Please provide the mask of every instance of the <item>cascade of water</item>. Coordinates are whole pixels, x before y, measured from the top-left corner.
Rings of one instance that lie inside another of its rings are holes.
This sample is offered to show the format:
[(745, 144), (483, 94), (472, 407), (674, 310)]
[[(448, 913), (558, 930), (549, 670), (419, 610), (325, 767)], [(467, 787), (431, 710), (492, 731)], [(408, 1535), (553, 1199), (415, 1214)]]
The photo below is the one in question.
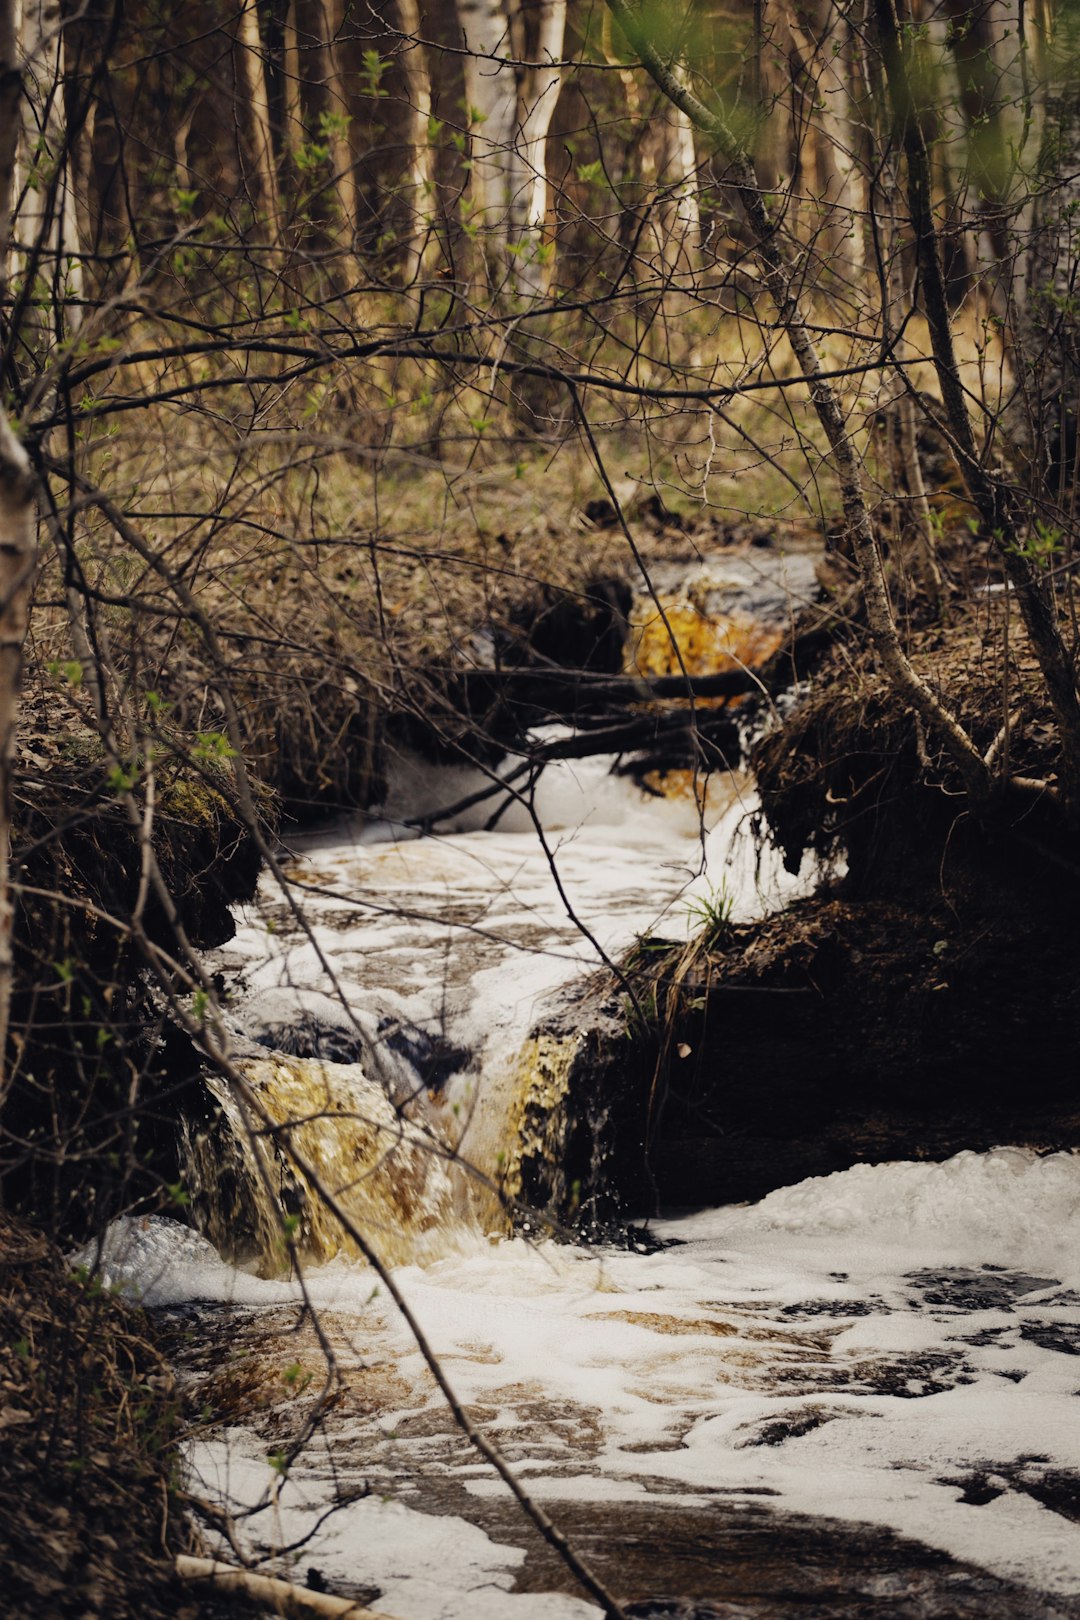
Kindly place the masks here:
[[(232, 984), (230, 1011), (243, 1033), (279, 1054), (257, 1068), (257, 1091), (279, 1133), (286, 1128), (369, 1230), (386, 1232), (387, 1258), (431, 1256), (459, 1223), (502, 1229), (506, 1219), (492, 1185), (513, 1199), (521, 1192), (523, 1160), (559, 1156), (577, 1045), (536, 1029), (546, 999), (650, 931), (684, 939), (694, 924), (694, 907), (721, 902), (735, 920), (745, 920), (806, 889), (813, 874), (792, 880), (754, 836), (755, 792), (745, 774), (677, 772), (639, 784), (612, 771), (612, 757), (550, 763), (527, 797), (466, 804), (422, 838), (407, 824), (469, 799), (489, 782), (481, 773), (400, 755), (380, 815), (297, 841), (286, 870), (304, 927), (269, 880), (239, 917), (236, 939), (213, 962)], [(279, 1135), (249, 1142), (234, 1102), (220, 1096), (212, 1127), (186, 1131), (187, 1168), (203, 1229), (229, 1252), (257, 1256), (264, 1270), (280, 1259), (280, 1210), (298, 1217), (303, 1249), (321, 1259), (334, 1251), (339, 1236), (282, 1166)], [(748, 613), (746, 569), (730, 565), (671, 583), (663, 598), (690, 670), (705, 673), (772, 650), (790, 602), (790, 578), (775, 568), (768, 589), (757, 583), (757, 619)], [(627, 649), (630, 669), (659, 671), (657, 607), (643, 597)], [(459, 1164), (481, 1172), (470, 1184)]]

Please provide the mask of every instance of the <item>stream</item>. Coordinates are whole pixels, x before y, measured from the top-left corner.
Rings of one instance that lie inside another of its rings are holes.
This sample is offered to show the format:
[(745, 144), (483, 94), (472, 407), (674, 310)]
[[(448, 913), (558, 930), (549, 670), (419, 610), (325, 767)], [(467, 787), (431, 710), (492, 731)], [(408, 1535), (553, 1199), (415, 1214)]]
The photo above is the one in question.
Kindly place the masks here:
[[(636, 783), (603, 758), (549, 764), (529, 800), (509, 800), (493, 828), (490, 799), (442, 819), (423, 837), (406, 825), (481, 791), (481, 775), (401, 757), (379, 816), (291, 842), (284, 893), (269, 875), (210, 968), (221, 976), (247, 1077), (387, 1261), (463, 1403), (602, 1577), (643, 1616), (1080, 1616), (1080, 1157), (1008, 1147), (931, 1162), (866, 1165), (775, 1191), (756, 1205), (666, 1212), (639, 1246), (572, 1243), (510, 1229), (491, 1187), (512, 1192), (526, 1097), (564, 1105), (565, 1055), (534, 1037), (539, 1018), (587, 974), (649, 932), (682, 939), (710, 913), (751, 920), (814, 888), (815, 871), (790, 876), (756, 837), (754, 782), (737, 772)], [(248, 1141), (229, 1096), (219, 1088), (213, 1117), (190, 1123), (185, 1150), (202, 1233), (161, 1218), (116, 1223), (103, 1255), (107, 1274), (164, 1314), (202, 1423), (186, 1456), (194, 1490), (232, 1513), (235, 1543), (296, 1580), (362, 1599), (400, 1620), (580, 1620), (597, 1613), (457, 1428), (409, 1333), (337, 1227), (316, 1213), (267, 1146)], [(771, 561), (754, 610), (765, 625), (807, 575)], [(307, 1259), (302, 1280), (280, 1275), (280, 1206), (296, 1214)], [(728, 594), (749, 587), (731, 562)]]

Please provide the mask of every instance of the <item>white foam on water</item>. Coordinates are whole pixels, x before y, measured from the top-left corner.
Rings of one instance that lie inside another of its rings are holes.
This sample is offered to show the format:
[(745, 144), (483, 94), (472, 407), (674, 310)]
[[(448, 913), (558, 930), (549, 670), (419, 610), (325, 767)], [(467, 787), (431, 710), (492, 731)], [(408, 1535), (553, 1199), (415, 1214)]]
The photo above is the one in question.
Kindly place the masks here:
[[(428, 1267), (405, 1267), (395, 1275), (462, 1400), (495, 1415), (485, 1427), (557, 1518), (557, 1500), (636, 1500), (659, 1489), (686, 1503), (770, 1492), (770, 1507), (879, 1524), (1047, 1593), (1080, 1596), (1080, 1527), (1038, 1499), (1057, 1478), (1080, 1474), (1080, 1155), (1005, 1149), (958, 1155), (946, 1163), (864, 1166), (778, 1191), (754, 1206), (723, 1209), (663, 1222), (658, 1233), (679, 1243), (649, 1255), (512, 1241), (482, 1243)], [(328, 1437), (339, 1479), (381, 1470), (404, 1489), (420, 1467), (456, 1479), (471, 1496), (503, 1489), (438, 1425), (390, 1440), (402, 1413), (440, 1412), (440, 1400), (404, 1327), (361, 1270), (340, 1264), (307, 1275), (309, 1295), (346, 1323), (341, 1354), (356, 1365), (390, 1363), (410, 1393), (384, 1412), (361, 1411)], [(178, 1239), (178, 1277), (168, 1280), (162, 1233), (130, 1270), (153, 1267), (158, 1298), (223, 1296), (223, 1267)], [(326, 1503), (325, 1483), (301, 1461), (295, 1487)], [(982, 1506), (963, 1499), (972, 1480), (989, 1485)], [(235, 1275), (238, 1299), (254, 1301), (252, 1280)], [(320, 1530), (310, 1560), (320, 1563)]]
[(314, 1563), (326, 1580), (379, 1587), (378, 1607), (402, 1620), (549, 1620), (590, 1620), (601, 1611), (577, 1598), (552, 1595), (511, 1594), (515, 1571), (526, 1556), (519, 1548), (495, 1543), (483, 1532), (459, 1517), (427, 1515), (403, 1503), (370, 1496), (341, 1506), (325, 1524), (315, 1529), (326, 1510), (325, 1481), (313, 1477), (281, 1476), (246, 1432), (235, 1430), (191, 1448), (188, 1469), (200, 1488), (213, 1499), (260, 1511), (252, 1521), (260, 1537), (279, 1548), (305, 1542), (300, 1558), (304, 1567)]
[[(746, 776), (714, 774), (704, 816), (691, 796), (667, 798), (644, 792), (626, 778), (612, 776), (609, 758), (550, 765), (542, 778), (534, 806), (547, 850), (529, 813), (518, 804), (491, 833), (475, 829), (492, 813), (488, 803), (457, 817), (461, 830), (413, 838), (396, 823), (347, 826), (305, 842), (287, 868), (308, 923), (301, 931), (269, 877), (263, 880), (256, 902), (238, 912), (236, 937), (211, 963), (233, 976), (231, 1015), (250, 1033), (296, 1025), (306, 1012), (344, 1030), (352, 1024), (380, 1054), (367, 1068), (382, 1070), (395, 1093), (417, 1083), (417, 1074), (380, 1041), (389, 1027), (409, 1039), (438, 1037), (469, 1055), (442, 1091), (442, 1122), (463, 1154), (492, 1174), (500, 1150), (506, 1101), (499, 1089), (546, 998), (648, 932), (684, 939), (698, 923), (695, 907), (718, 896), (735, 921), (760, 915), (814, 886), (810, 862), (797, 878), (785, 873), (778, 855), (758, 852), (751, 828), (758, 800)], [(419, 816), (466, 795), (484, 782), (480, 773), (408, 761), (395, 794)]]

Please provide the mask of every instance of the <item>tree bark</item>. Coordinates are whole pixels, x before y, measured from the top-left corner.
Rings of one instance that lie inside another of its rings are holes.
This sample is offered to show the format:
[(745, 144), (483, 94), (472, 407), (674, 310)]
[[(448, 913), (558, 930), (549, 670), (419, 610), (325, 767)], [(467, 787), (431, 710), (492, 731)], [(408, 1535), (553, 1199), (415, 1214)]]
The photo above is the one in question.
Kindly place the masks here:
[(284, 127), (282, 133), (283, 151), (290, 163), (294, 164), (304, 141), (303, 86), (297, 15), (298, 0), (288, 0), (282, 24), (282, 62), (283, 84), (282, 98)]
[(280, 1579), (216, 1560), (181, 1554), (176, 1557), (176, 1570), (180, 1580), (193, 1585), (208, 1585), (220, 1591), (237, 1593), (289, 1620), (394, 1620), (390, 1615), (369, 1608), (352, 1600), (314, 1591)]
[(260, 33), (256, 0), (243, 0), (237, 22), (237, 83), (250, 145), (249, 193), (254, 215), (256, 236), (272, 243), (279, 243), (281, 234), (281, 211), (265, 72), (265, 53)]
[(867, 202), (857, 163), (858, 139), (852, 92), (855, 73), (850, 22), (833, 0), (807, 0), (789, 13), (788, 24), (815, 115), (805, 132), (810, 144), (811, 196), (806, 210), (814, 246), (841, 283), (860, 280), (864, 267), (864, 239)]
[[(960, 104), (968, 134), (968, 171), (980, 197), (980, 222), (991, 251), (975, 253), (988, 272), (1008, 282), (1011, 257), (1005, 212), (1012, 166), (1004, 110), (1008, 80), (996, 61), (995, 0), (944, 0), (944, 11), (949, 20), (948, 40), (956, 67)], [(991, 302), (1000, 314), (1008, 308), (1008, 298), (999, 282), (994, 288)]]
[(335, 233), (341, 246), (351, 255), (358, 223), (358, 195), (351, 138), (351, 104), (341, 63), (340, 36), (344, 21), (343, 0), (317, 0), (321, 48), (322, 77), (325, 101), (324, 114), (326, 118), (325, 133), (333, 175), (332, 184), (337, 216)]
[[(10, 885), (10, 811), (13, 750), (23, 646), (27, 627), (30, 593), (36, 555), (36, 533), (33, 474), (27, 452), (16, 436), (4, 410), (0, 406), (0, 1102), (6, 1090), (6, 1051), (12, 983), (12, 941), (13, 909)], [(14, 194), (21, 81), (14, 0), (0, 0), (0, 299), (6, 292), (6, 270)]]
[(398, 61), (404, 81), (407, 101), (406, 134), (408, 157), (404, 186), (409, 214), (402, 276), (406, 285), (411, 286), (421, 279), (436, 258), (438, 245), (434, 232), (435, 210), (435, 193), (429, 128), (432, 108), (430, 72), (420, 33), (420, 13), (418, 0), (396, 0), (400, 32), (406, 37)]
[(561, 89), (563, 70), (557, 65), (563, 57), (568, 0), (541, 0), (539, 36), (535, 52), (536, 62), (552, 64), (532, 68), (526, 77), (516, 138), (518, 150), (517, 165), (523, 181), (514, 199), (516, 247), (520, 254), (519, 279), (522, 290), (541, 297), (550, 280), (550, 272), (542, 257), (543, 234), (548, 208), (547, 138)]
[(499, 0), (456, 0), (458, 19), (467, 52), (464, 67), (471, 163), (471, 210), (468, 224), (477, 232), (488, 261), (500, 276), (505, 277), (511, 210), (524, 179), (519, 170), (516, 136), (517, 116), (517, 83), (514, 71), (503, 59), (510, 55), (510, 21)]
[(17, 256), (16, 269), (33, 282), (43, 278), (49, 285), (47, 304), (52, 310), (53, 330), (48, 330), (48, 319), (30, 287), (25, 300), (32, 345), (41, 354), (80, 326), (85, 283), (79, 255), (78, 220), (67, 131), (64, 92), (64, 29), (60, 0), (29, 0), (19, 8), (19, 45), (24, 93), (22, 112), (22, 148), (18, 234), (22, 250)]
[(1080, 255), (1080, 22), (1071, 6), (1059, 4), (1053, 32), (1045, 43), (1045, 104), (1037, 172), (1039, 183), (1033, 206), (1022, 293), (1017, 288), (1016, 359), (1022, 400), (1014, 435), (1027, 459), (1034, 490), (1054, 500), (1072, 479), (1080, 431), (1080, 320), (1076, 313), (1076, 276)]

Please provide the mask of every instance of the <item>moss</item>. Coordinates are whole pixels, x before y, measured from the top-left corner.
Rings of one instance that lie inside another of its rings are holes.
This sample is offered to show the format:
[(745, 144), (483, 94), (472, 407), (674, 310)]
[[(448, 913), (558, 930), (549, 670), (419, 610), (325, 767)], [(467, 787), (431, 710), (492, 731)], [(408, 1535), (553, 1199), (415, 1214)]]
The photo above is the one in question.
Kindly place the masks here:
[(231, 817), (230, 807), (222, 792), (202, 777), (190, 774), (175, 776), (159, 795), (159, 814), (193, 827), (216, 827)]

